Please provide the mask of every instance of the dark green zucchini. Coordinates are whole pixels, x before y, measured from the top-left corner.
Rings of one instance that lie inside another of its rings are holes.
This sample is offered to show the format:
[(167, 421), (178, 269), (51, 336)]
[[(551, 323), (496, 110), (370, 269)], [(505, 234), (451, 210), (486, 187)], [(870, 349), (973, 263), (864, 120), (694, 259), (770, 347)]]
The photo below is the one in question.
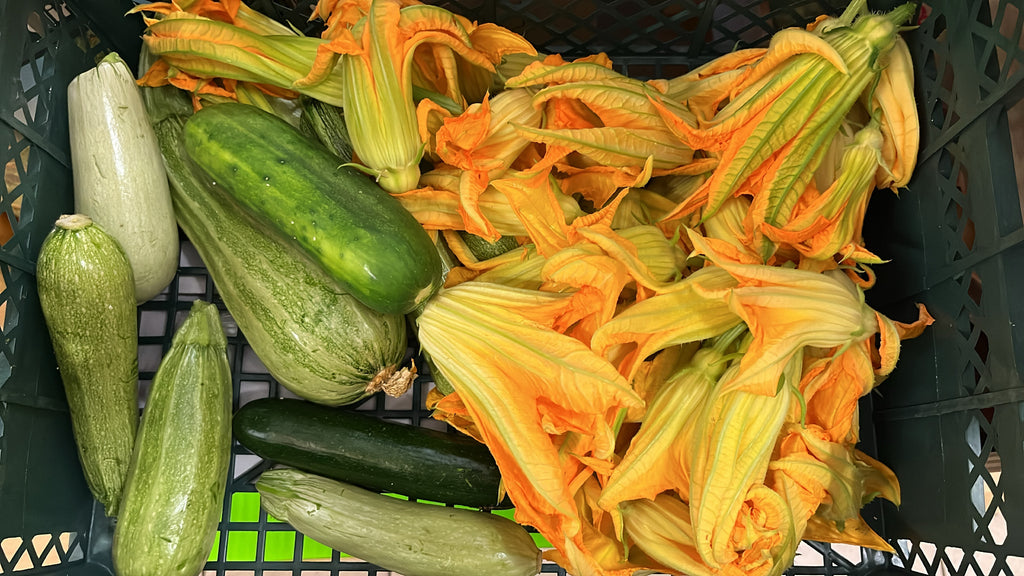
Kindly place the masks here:
[(339, 166), (340, 160), (323, 146), (312, 141), (282, 119), (255, 107), (232, 102), (204, 107), (185, 124), (185, 145), (189, 156), (267, 230), (301, 249), (359, 300), (371, 308), (384, 313), (407, 313), (431, 296), (442, 284), (441, 263), (429, 235), (406, 209), (366, 175), (349, 166)]
[(237, 411), (233, 419), (234, 436), (242, 445), (261, 457), (378, 492), (391, 492), (418, 499), (477, 507), (498, 507), (500, 473), (486, 446), (466, 436), (386, 421), (350, 410), (332, 408), (294, 399), (265, 398), (250, 402)]
[(498, 240), (491, 242), (479, 236), (463, 231), (457, 231), (463, 241), (477, 259), (482, 261), (499, 256), (511, 250), (519, 247), (519, 243), (514, 236), (502, 236)]

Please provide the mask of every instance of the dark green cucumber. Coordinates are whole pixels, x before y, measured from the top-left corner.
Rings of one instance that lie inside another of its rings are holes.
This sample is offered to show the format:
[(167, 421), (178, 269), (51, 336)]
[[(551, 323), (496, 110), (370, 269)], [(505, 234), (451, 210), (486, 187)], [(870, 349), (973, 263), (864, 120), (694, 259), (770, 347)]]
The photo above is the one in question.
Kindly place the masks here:
[(386, 421), (350, 410), (331, 408), (293, 399), (264, 398), (250, 402), (237, 411), (233, 419), (234, 436), (242, 445), (261, 457), (378, 492), (391, 492), (413, 498), (482, 508), (498, 506), (500, 472), (486, 446), (464, 435)]
[(231, 422), (232, 376), (226, 353), (227, 342), (216, 305), (196, 300), (156, 372), (144, 411), (126, 484), (125, 494), (112, 542), (112, 558), (117, 576), (194, 576), (200, 572), (213, 547), (227, 483), (228, 466), (231, 455)]
[(67, 399), (75, 439), (86, 482), (95, 498), (102, 503), (108, 516), (116, 516), (122, 498), (123, 486), (131, 459), (138, 421), (137, 331), (135, 285), (129, 262), (119, 243), (86, 215), (63, 215), (43, 243), (38, 256), (36, 273), (39, 300), (52, 343)]
[(252, 106), (227, 103), (204, 107), (186, 123), (185, 142), (188, 155), (268, 231), (300, 248), (358, 299), (371, 308), (386, 313), (407, 313), (431, 296), (442, 284), (440, 260), (428, 234), (404, 207), (368, 177), (351, 166), (339, 166), (339, 159), (323, 146), (312, 141), (282, 119)]
[(278, 381), (295, 394), (312, 401), (330, 405), (351, 404), (381, 389), (399, 394), (411, 383), (412, 373), (399, 367), (407, 348), (407, 329), (402, 315), (377, 313), (348, 294), (301, 252), (262, 232), (218, 187), (214, 187), (186, 155), (183, 143), (183, 127), (192, 110), (187, 95), (174, 87), (144, 88), (144, 99), (153, 122), (171, 184), (171, 194), (177, 220), (200, 255), (228, 309), (259, 358)]
[(497, 515), (478, 511), (420, 503), (381, 495), (319, 476), (293, 469), (278, 469), (264, 472), (256, 483), (263, 507), (274, 517), (286, 522), (309, 538), (365, 561), (407, 576), (534, 576), (540, 571), (542, 559), (540, 551), (527, 531), (513, 521)]

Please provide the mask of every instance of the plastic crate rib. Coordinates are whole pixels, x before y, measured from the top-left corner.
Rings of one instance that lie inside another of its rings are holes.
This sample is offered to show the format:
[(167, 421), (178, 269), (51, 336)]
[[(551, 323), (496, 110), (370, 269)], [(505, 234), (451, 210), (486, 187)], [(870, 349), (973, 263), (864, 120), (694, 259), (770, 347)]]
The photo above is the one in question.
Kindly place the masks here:
[[(863, 515), (897, 550), (891, 555), (851, 546), (803, 542), (790, 575), (920, 574), (930, 576), (1012, 576), (1024, 574), (1024, 208), (1024, 0), (920, 0), (919, 27), (904, 34), (913, 56), (922, 141), (916, 176), (905, 191), (875, 193), (866, 220), (866, 244), (891, 263), (876, 267), (878, 285), (867, 293), (871, 304), (894, 319), (912, 317), (917, 303), (924, 303), (937, 321), (920, 338), (905, 342), (895, 373), (861, 404), (862, 449), (893, 468), (902, 485), (902, 507), (873, 502)], [(72, 78), (115, 49), (131, 64), (137, 59), (142, 20), (124, 17), (133, 0), (0, 0), (0, 142), (5, 180), (0, 197), (0, 575), (112, 575), (110, 556), (111, 525), (90, 495), (79, 468), (64, 395), (36, 295), (33, 274), (36, 255), (55, 218), (73, 207), (65, 89)], [(540, 51), (572, 58), (605, 51), (620, 71), (638, 78), (671, 78), (733, 49), (764, 45), (775, 31), (843, 10), (843, 0), (438, 0), (437, 4), (479, 22), (495, 22), (525, 36)], [(391, 573), (318, 544), (262, 511), (252, 481), (270, 465), (235, 443), (219, 532), (205, 572), (217, 576), (371, 576)], [(255, 398), (287, 395), (262, 365), (230, 318), (194, 249), (183, 236), (180, 270), (168, 290), (139, 308), (141, 400), (174, 333), (196, 297), (216, 302), (222, 311), (234, 384), (234, 409)], [(400, 399), (377, 395), (352, 408), (380, 417), (444, 430), (423, 405), (432, 382), (420, 359), (421, 379)], [(249, 5), (308, 34), (319, 34), (321, 23), (309, 19), (312, 0), (252, 0)], [(565, 575), (561, 567), (545, 562), (542, 573)], [(870, 5), (881, 11), (901, 2), (880, 0)]]

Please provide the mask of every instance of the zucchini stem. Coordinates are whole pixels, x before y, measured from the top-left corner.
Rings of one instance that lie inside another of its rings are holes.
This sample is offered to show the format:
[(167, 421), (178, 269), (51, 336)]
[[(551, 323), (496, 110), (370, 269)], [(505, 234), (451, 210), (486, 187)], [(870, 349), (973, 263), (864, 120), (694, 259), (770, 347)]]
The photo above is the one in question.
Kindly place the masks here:
[(93, 224), (92, 219), (86, 215), (82, 214), (66, 214), (61, 216), (55, 223), (55, 226), (62, 229), (72, 231), (81, 230)]

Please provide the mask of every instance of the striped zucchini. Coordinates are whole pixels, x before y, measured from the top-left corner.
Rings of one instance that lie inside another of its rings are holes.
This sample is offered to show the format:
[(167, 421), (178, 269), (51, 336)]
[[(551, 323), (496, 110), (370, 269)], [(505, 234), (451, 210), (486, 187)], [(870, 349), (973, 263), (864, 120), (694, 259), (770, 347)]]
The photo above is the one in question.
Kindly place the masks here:
[(351, 404), (382, 388), (396, 395), (406, 391), (415, 374), (399, 367), (407, 348), (407, 328), (402, 316), (376, 313), (345, 292), (304, 255), (259, 230), (187, 157), (182, 143), (183, 127), (192, 110), (187, 97), (173, 87), (146, 89), (144, 95), (156, 131), (171, 182), (172, 198), (179, 224), (198, 251), (228, 309), (258, 357), (281, 384), (304, 399), (327, 405)]
[(231, 418), (232, 380), (226, 352), (227, 343), (216, 305), (197, 300), (193, 304), (188, 316), (174, 336), (169, 350), (162, 360), (154, 379), (144, 411), (125, 489), (125, 496), (113, 537), (112, 557), (117, 576), (196, 576), (202, 568), (213, 546), (225, 492), (231, 449)]
[(38, 256), (36, 274), (39, 299), (54, 350), (68, 402), (74, 436), (86, 481), (93, 495), (103, 506), (108, 517), (117, 515), (134, 444), (138, 421), (137, 327), (134, 282), (129, 261), (117, 241), (85, 215), (63, 215), (44, 241)]

